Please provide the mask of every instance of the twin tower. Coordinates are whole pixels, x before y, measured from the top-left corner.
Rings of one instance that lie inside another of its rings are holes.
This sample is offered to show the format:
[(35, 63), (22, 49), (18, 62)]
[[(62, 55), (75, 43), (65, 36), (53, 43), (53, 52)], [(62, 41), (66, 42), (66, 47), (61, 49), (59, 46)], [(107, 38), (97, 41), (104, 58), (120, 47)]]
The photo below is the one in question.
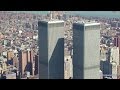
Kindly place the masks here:
[[(95, 23), (87, 22), (86, 23), (76, 22), (77, 23), (73, 23), (73, 79), (99, 79), (100, 77), (99, 73), (100, 67), (100, 61), (99, 57), (100, 53), (99, 49), (100, 41), (100, 25), (99, 23)], [(47, 21), (47, 20), (45, 21), (39, 21), (38, 23), (39, 33), (38, 31), (39, 39), (39, 79), (64, 79), (64, 21), (54, 20)]]

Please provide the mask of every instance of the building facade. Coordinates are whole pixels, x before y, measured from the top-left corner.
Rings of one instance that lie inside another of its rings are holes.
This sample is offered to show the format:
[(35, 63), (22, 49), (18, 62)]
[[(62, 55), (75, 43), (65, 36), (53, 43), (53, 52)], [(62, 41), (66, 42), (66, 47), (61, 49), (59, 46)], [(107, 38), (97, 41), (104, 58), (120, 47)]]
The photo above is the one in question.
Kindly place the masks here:
[(110, 50), (110, 62), (113, 62), (117, 64), (115, 65), (119, 65), (119, 47), (111, 47)]
[(24, 51), (20, 51), (19, 54), (19, 70), (22, 76), (24, 76), (25, 72), (28, 71), (30, 72), (30, 75), (34, 75), (34, 69), (33, 65), (34, 67), (33, 63), (34, 53), (32, 50), (22, 50)]
[(38, 70), (39, 66), (38, 68), (39, 61), (38, 63), (38, 55), (35, 55), (35, 59), (34, 57), (35, 63), (35, 72), (34, 72), (36, 76), (38, 74)]
[(14, 52), (12, 51), (8, 51), (7, 54), (7, 60), (11, 60), (14, 56)]
[(20, 75), (22, 78), (26, 70), (27, 60), (27, 52), (25, 51), (20, 51), (19, 54), (19, 69)]
[(42, 79), (63, 79), (64, 77), (64, 21), (54, 21), (50, 20), (52, 21), (39, 21), (38, 25), (39, 31), (39, 35), (38, 33), (39, 37), (39, 78)]
[(64, 69), (65, 67), (64, 72), (64, 79), (68, 79), (73, 78), (73, 69), (72, 60), (71, 56), (65, 56)]
[(73, 23), (73, 79), (99, 79), (100, 77), (99, 73), (100, 65), (100, 57), (99, 59), (100, 55), (100, 24), (98, 23), (82, 23), (76, 22), (78, 23)]

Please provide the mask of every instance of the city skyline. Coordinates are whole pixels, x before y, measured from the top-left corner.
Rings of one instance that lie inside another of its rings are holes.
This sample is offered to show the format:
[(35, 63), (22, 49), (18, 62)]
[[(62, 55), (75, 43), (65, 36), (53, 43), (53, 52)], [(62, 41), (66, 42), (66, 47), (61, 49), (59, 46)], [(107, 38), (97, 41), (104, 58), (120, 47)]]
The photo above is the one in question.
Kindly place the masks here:
[[(114, 12), (112, 11), (106, 11), (106, 16), (104, 13), (100, 13), (100, 11), (72, 11), (68, 15), (68, 11), (52, 11), (47, 14), (36, 14), (24, 12), (19, 13), (14, 11), (0, 11), (0, 78), (3, 79), (99, 79), (120, 79), (120, 57), (119, 59), (120, 53), (120, 25), (119, 11)], [(81, 25), (75, 26), (79, 23), (83, 23), (84, 28), (82, 29)], [(97, 68), (93, 70), (89, 67), (93, 67), (97, 65)], [(95, 23), (100, 24), (100, 28), (93, 24)], [(44, 61), (47, 66), (42, 66)], [(74, 67), (80, 67), (78, 70)], [(85, 70), (85, 68), (86, 68), (92, 71)], [(114, 16), (110, 18), (109, 16)], [(91, 74), (94, 72), (94, 75)], [(60, 22), (64, 22), (64, 24)], [(89, 23), (91, 24), (84, 24)]]
[[(62, 11), (65, 13), (69, 15), (79, 15), (85, 17), (91, 17), (91, 16), (95, 17), (99, 17), (112, 18), (120, 18), (120, 11)], [(31, 14), (42, 15), (46, 15), (50, 12), (48, 11), (12, 11), (10, 12), (21, 13), (26, 13)]]

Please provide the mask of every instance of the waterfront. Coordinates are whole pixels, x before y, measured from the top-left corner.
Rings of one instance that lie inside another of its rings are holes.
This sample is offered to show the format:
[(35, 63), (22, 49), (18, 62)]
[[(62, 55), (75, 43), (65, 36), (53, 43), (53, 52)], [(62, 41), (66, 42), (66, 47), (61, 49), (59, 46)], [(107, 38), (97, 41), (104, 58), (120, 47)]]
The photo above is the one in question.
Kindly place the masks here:
[[(64, 11), (68, 14), (74, 15), (78, 15), (88, 17), (92, 16), (93, 17), (100, 17), (113, 18), (120, 18), (120, 12), (116, 11), (118, 12), (108, 11)], [(43, 15), (45, 15), (49, 12), (47, 11), (15, 11), (13, 12), (18, 12), (19, 13), (20, 12), (29, 13)]]
[[(64, 66), (64, 79), (74, 79), (73, 75), (74, 71), (73, 68), (77, 66), (79, 66), (73, 63), (75, 53), (73, 53), (73, 50), (80, 50), (80, 44), (81, 43), (85, 43), (83, 42), (84, 40), (86, 45), (81, 47), (86, 47), (85, 48), (85, 52), (88, 54), (83, 54), (84, 52), (77, 52), (79, 54), (78, 58), (84, 57), (84, 56), (89, 59), (84, 60), (82, 60), (88, 62), (84, 64), (86, 65), (90, 65), (93, 67), (96, 65), (99, 65), (100, 70), (100, 78), (106, 78), (111, 79), (111, 78), (115, 79), (119, 79), (120, 77), (120, 65), (119, 61), (120, 61), (119, 55), (120, 55), (119, 49), (120, 45), (120, 19), (106, 18), (96, 18), (96, 16), (92, 18), (88, 18), (76, 16), (71, 15), (70, 13), (74, 13), (74, 15), (79, 14), (83, 14), (88, 15), (85, 13), (92, 13), (87, 16), (93, 15), (91, 16), (98, 14), (98, 15), (102, 14), (98, 11), (90, 11), (92, 12), (84, 11), (76, 11), (66, 12), (70, 14), (70, 16), (63, 15), (63, 13), (56, 11), (54, 11), (50, 13), (46, 16), (42, 16), (44, 13), (44, 15), (48, 13), (48, 11), (1, 11), (0, 14), (0, 67), (0, 78), (3, 79), (38, 79), (39, 75), (39, 68), (40, 68), (38, 64), (40, 59), (39, 60), (39, 55), (44, 53), (41, 52), (39, 54), (39, 48), (42, 46), (37, 46), (44, 43), (45, 42), (49, 43), (48, 42), (47, 40), (55, 35), (54, 39), (59, 37), (58, 36), (60, 35), (56, 34), (59, 30), (58, 25), (53, 24), (52, 28), (46, 27), (48, 25), (42, 24), (40, 27), (38, 23), (40, 21), (48, 20), (48, 22), (52, 19), (57, 24), (55, 19), (62, 20), (64, 20), (64, 25), (60, 26), (61, 30), (65, 31), (64, 32), (64, 46), (60, 51), (64, 48), (64, 63), (61, 63), (62, 66)], [(75, 24), (76, 22), (81, 20), (84, 23), (91, 26), (87, 29), (86, 30), (86, 25), (84, 29), (78, 28), (74, 29), (73, 27), (73, 23)], [(53, 34), (50, 37), (50, 33), (45, 34), (43, 28), (42, 30), (43, 27), (48, 28), (45, 30), (48, 32), (47, 30), (52, 30), (56, 29)], [(43, 43), (38, 43), (38, 42), (40, 38), (39, 36), (44, 34), (48, 37), (42, 37), (48, 39), (43, 39)], [(95, 59), (92, 57), (96, 57), (97, 53), (94, 52), (100, 52), (99, 58)], [(86, 38), (85, 39), (83, 34), (79, 33), (80, 30), (86, 32), (85, 36)], [(119, 16), (119, 12), (114, 12), (111, 11), (113, 16), (117, 15), (115, 13)], [(103, 15), (106, 15), (111, 16), (110, 11), (108, 11), (110, 13), (106, 14), (105, 14), (107, 11), (105, 12), (102, 11)], [(77, 40), (73, 42), (73, 37), (75, 36), (79, 36)], [(99, 70), (95, 70), (95, 71), (94, 75), (98, 75), (99, 71)], [(100, 27), (96, 26), (96, 23), (100, 23)], [(97, 31), (100, 30), (99, 35), (95, 32)], [(74, 47), (77, 42), (79, 45), (74, 48)], [(91, 76), (92, 75), (94, 71), (92, 71), (91, 75), (85, 74), (89, 76)], [(55, 65), (55, 67), (59, 69), (59, 67)], [(85, 65), (83, 65), (79, 64), (80, 67)], [(40, 30), (42, 34), (38, 33)], [(97, 62), (96, 61), (101, 64), (95, 64)], [(89, 58), (90, 55), (93, 59)], [(78, 31), (78, 32), (75, 32), (75, 30)], [(83, 38), (82, 40), (79, 38)], [(98, 48), (94, 47), (98, 46)], [(91, 50), (91, 48), (93, 49), (95, 50)], [(50, 61), (52, 60), (48, 60), (46, 61)], [(92, 26), (95, 25), (95, 27)], [(53, 43), (48, 44), (49, 45)], [(95, 41), (97, 40), (98, 42)], [(42, 45), (45, 46), (47, 45)], [(88, 52), (89, 49), (89, 54)], [(56, 54), (51, 54), (54, 55)], [(55, 64), (57, 63), (52, 63)]]
[(72, 11), (67, 13), (74, 15), (78, 15), (88, 17), (92, 16), (93, 17), (100, 17), (113, 18), (120, 18), (120, 12), (106, 11), (73, 11), (75, 12)]

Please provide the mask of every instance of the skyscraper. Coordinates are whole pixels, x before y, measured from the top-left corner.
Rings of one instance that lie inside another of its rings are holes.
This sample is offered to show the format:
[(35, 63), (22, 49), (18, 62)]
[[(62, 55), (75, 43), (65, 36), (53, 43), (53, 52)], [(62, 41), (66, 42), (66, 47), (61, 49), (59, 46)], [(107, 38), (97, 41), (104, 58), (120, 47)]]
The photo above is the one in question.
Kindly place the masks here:
[(72, 73), (73, 69), (72, 60), (71, 56), (65, 56), (64, 69), (65, 67), (64, 71), (65, 69), (64, 73), (65, 71), (64, 76), (65, 76), (64, 79), (68, 79), (73, 78), (73, 71)]
[(30, 69), (31, 67), (30, 71), (31, 75), (33, 75), (34, 77), (35, 67), (35, 63), (34, 59), (35, 55), (33, 50), (31, 48), (30, 55)]
[(120, 36), (115, 36), (114, 39), (114, 46), (119, 47), (119, 51), (120, 49)]
[(64, 77), (64, 21), (54, 20), (47, 21), (47, 20), (45, 21), (39, 21), (38, 25), (39, 31), (39, 59), (39, 78), (42, 79), (63, 79)]
[(109, 56), (110, 62), (115, 62), (117, 66), (118, 64), (119, 66), (119, 47), (111, 47), (110, 50)]
[(14, 53), (13, 51), (8, 51), (7, 54), (7, 64), (13, 65), (13, 61)]
[(23, 77), (24, 74), (26, 70), (27, 60), (27, 52), (25, 51), (20, 51), (19, 54), (19, 71), (22, 77)]
[(99, 73), (100, 65), (100, 59), (99, 61), (100, 53), (100, 25), (99, 23), (87, 22), (75, 22), (77, 23), (73, 23), (73, 79), (99, 79), (100, 77)]
[(38, 73), (38, 63), (39, 65), (38, 59), (38, 55), (35, 55), (34, 59), (35, 61), (35, 72), (34, 72), (36, 76)]
[(19, 70), (22, 76), (25, 74), (25, 71), (29, 71), (30, 73), (30, 75), (34, 75), (33, 66), (33, 56), (34, 58), (33, 51), (31, 50), (23, 50), (25, 51), (20, 51), (19, 54)]
[(14, 56), (14, 52), (12, 51), (8, 51), (7, 54), (7, 60), (11, 60)]

